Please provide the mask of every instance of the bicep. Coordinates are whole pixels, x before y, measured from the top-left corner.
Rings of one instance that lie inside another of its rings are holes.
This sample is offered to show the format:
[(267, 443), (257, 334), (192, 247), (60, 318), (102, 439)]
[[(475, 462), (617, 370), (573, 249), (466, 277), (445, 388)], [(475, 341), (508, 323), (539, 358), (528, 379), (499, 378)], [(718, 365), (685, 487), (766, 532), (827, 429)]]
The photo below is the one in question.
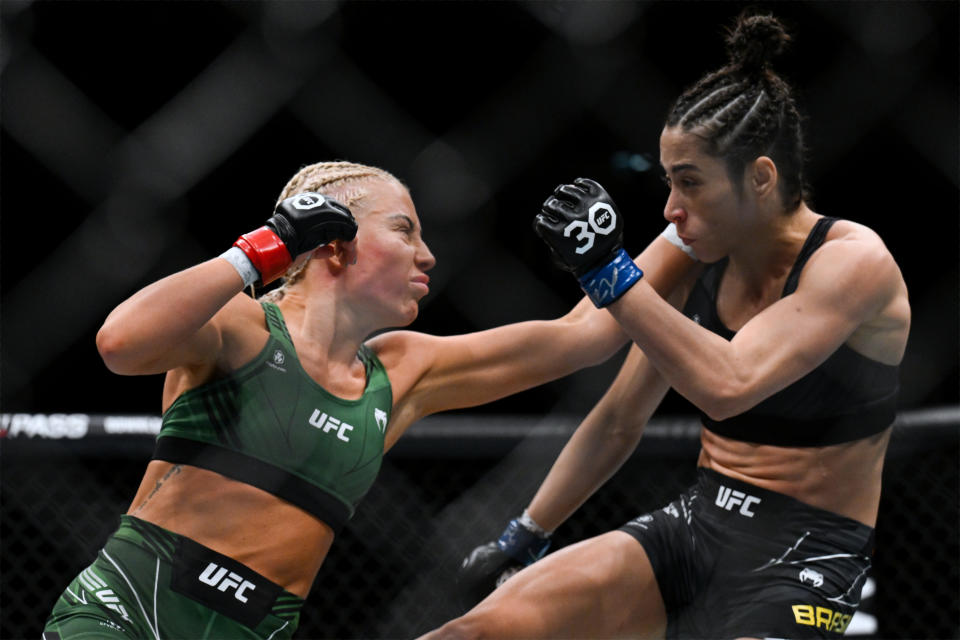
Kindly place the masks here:
[(551, 321), (536, 321), (522, 322), (475, 333), (448, 337), (427, 337), (435, 357), (412, 392), (422, 397), (422, 415), (450, 409), (480, 405), (556, 379), (606, 360), (626, 342), (626, 337), (616, 324), (599, 315), (591, 322), (594, 310), (587, 310), (584, 315), (577, 314)]
[(731, 341), (734, 357), (739, 360), (736, 369), (749, 379), (753, 397), (759, 401), (797, 380), (817, 367), (846, 342), (858, 327), (872, 318), (890, 297), (890, 273), (884, 256), (872, 256), (859, 252), (841, 251), (839, 247), (831, 247), (829, 251), (818, 252), (806, 267), (795, 292), (779, 300), (746, 323)]
[(197, 331), (162, 354), (150, 363), (151, 371), (146, 373), (159, 373), (180, 367), (201, 368), (213, 365), (220, 359), (224, 344), (224, 338), (221, 325), (214, 319), (200, 327)]
[[(411, 424), (424, 416), (441, 411), (480, 405), (559, 378), (585, 367), (599, 364), (617, 352), (628, 340), (618, 324), (604, 309), (596, 308), (584, 297), (568, 314), (555, 320), (522, 322), (475, 333), (445, 337), (399, 331), (382, 334), (369, 342), (388, 367), (394, 389), (395, 418), (390, 419), (395, 439)], [(645, 277), (661, 295), (676, 297), (678, 290), (685, 289), (701, 265), (659, 236), (635, 259), (645, 272)]]
[[(434, 365), (422, 381), (422, 387), (431, 389), (429, 412), (482, 404), (567, 375), (585, 367), (600, 364), (619, 350), (628, 339), (617, 323), (604, 309), (598, 309), (585, 297), (566, 315), (555, 320), (523, 322), (476, 333), (436, 339), (437, 354)], [(634, 259), (645, 272), (645, 277), (659, 294), (678, 305), (678, 295), (684, 295), (693, 276), (699, 271), (701, 265), (659, 235)]]
[[(175, 340), (161, 337), (170, 330), (161, 322), (153, 320), (159, 326), (151, 326), (151, 320), (125, 318), (123, 322), (139, 322), (136, 330), (107, 332), (102, 329), (97, 338), (98, 348), (104, 361), (113, 372), (124, 375), (147, 375), (161, 373), (182, 367), (191, 368), (201, 368), (211, 366), (221, 358), (225, 343), (230, 343), (229, 335), (237, 320), (230, 308), (235, 306), (233, 300), (210, 319), (192, 331), (178, 333)], [(147, 347), (139, 348), (139, 343), (146, 343)], [(139, 336), (152, 336), (149, 340)]]
[(242, 309), (241, 304), (260, 306), (239, 291), (240, 279), (235, 269), (223, 259), (212, 259), (156, 281), (139, 290), (112, 310), (97, 334), (97, 346), (107, 366), (113, 371), (123, 374), (155, 373), (203, 361), (215, 356), (220, 340), (217, 324), (223, 317), (223, 310), (233, 308)]

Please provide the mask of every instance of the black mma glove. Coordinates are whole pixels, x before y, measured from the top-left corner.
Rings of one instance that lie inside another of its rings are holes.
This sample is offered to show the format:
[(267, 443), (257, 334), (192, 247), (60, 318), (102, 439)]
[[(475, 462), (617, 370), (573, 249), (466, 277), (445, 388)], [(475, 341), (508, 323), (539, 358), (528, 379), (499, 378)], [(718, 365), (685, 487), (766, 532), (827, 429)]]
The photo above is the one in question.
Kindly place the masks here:
[(557, 264), (577, 277), (584, 291), (597, 307), (603, 307), (615, 301), (643, 276), (642, 272), (622, 247), (623, 227), (622, 219), (612, 199), (601, 185), (590, 179), (578, 178), (571, 184), (559, 185), (544, 203), (534, 222), (534, 229), (550, 248)]
[(469, 610), (508, 579), (525, 567), (540, 559), (546, 552), (550, 545), (549, 534), (533, 531), (521, 522), (520, 518), (512, 519), (499, 539), (474, 548), (463, 561), (457, 576), (457, 589), (460, 603), (464, 610)]
[[(256, 270), (261, 284), (266, 284), (281, 276), (298, 256), (313, 250), (334, 240), (354, 240), (357, 230), (357, 222), (347, 207), (333, 199), (315, 192), (304, 192), (283, 200), (263, 227), (239, 237), (233, 246), (240, 249)], [(247, 284), (248, 277), (230, 256), (223, 254), (239, 271)]]

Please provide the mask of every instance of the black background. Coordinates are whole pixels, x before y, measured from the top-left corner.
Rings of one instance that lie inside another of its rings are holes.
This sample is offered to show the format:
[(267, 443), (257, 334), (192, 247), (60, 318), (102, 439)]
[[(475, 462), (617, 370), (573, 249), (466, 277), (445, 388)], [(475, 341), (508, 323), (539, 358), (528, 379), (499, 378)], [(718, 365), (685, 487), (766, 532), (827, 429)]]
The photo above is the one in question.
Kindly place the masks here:
[[(428, 242), (440, 261), (414, 329), (441, 334), (461, 333), (526, 319), (556, 317), (580, 298), (573, 280), (553, 268), (529, 221), (553, 186), (583, 174), (604, 182), (628, 217), (627, 248), (638, 252), (661, 228), (665, 192), (655, 171), (625, 171), (618, 163), (625, 152), (655, 159), (662, 118), (678, 92), (724, 60), (720, 31), (747, 4), (733, 3), (304, 2), (3, 2), (0, 272), (3, 412), (159, 413), (161, 377), (123, 378), (109, 374), (97, 356), (93, 336), (110, 309), (146, 283), (220, 253), (240, 234), (262, 223), (285, 182), (302, 164), (340, 158), (382, 166), (410, 184)], [(958, 3), (793, 2), (764, 5), (786, 21), (796, 40), (777, 68), (794, 83), (807, 121), (814, 210), (862, 222), (879, 231), (900, 265), (910, 291), (914, 323), (902, 373), (902, 408), (958, 403)], [(526, 413), (587, 410), (613, 377), (615, 362), (474, 411)], [(239, 69), (264, 66), (257, 82), (219, 87), (208, 81), (230, 55)], [(221, 128), (250, 117), (244, 133), (225, 143)], [(690, 412), (681, 400), (670, 396), (663, 412)], [(215, 108), (195, 109), (197, 93), (213, 96)]]

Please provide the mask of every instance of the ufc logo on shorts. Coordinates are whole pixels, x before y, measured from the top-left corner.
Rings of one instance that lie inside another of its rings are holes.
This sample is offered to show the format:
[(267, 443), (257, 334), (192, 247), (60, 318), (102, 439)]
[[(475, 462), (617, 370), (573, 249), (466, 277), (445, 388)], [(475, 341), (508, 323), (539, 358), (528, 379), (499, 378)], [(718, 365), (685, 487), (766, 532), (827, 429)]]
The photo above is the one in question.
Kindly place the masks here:
[(751, 505), (760, 503), (761, 499), (721, 485), (719, 489), (715, 504), (720, 507), (725, 509), (731, 511), (739, 504), (739, 514), (752, 518), (755, 514), (751, 509)]
[[(125, 620), (129, 621), (130, 618), (125, 608), (113, 590), (109, 588), (107, 584), (91, 567), (87, 567), (79, 576), (78, 579), (82, 586), (90, 592), (95, 594), (98, 599), (109, 609), (116, 611)], [(79, 595), (71, 593), (76, 599), (84, 604), (87, 604), (86, 595), (81, 589)]]
[(225, 568), (211, 562), (206, 567), (199, 577), (200, 581), (212, 587), (216, 587), (219, 591), (224, 592), (232, 588), (235, 590), (234, 597), (240, 601), (246, 603), (249, 599), (243, 595), (247, 589), (254, 590), (256, 586), (235, 573), (229, 571)]

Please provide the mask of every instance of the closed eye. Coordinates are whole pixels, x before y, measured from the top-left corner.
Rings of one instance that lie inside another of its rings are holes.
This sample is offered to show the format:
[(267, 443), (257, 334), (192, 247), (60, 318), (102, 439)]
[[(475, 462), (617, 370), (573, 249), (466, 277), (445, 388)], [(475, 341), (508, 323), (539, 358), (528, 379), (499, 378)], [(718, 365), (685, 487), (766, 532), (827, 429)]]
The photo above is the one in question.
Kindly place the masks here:
[(394, 229), (409, 235), (415, 233), (417, 228), (416, 225), (411, 218), (403, 214), (396, 214), (390, 217), (394, 224)]

